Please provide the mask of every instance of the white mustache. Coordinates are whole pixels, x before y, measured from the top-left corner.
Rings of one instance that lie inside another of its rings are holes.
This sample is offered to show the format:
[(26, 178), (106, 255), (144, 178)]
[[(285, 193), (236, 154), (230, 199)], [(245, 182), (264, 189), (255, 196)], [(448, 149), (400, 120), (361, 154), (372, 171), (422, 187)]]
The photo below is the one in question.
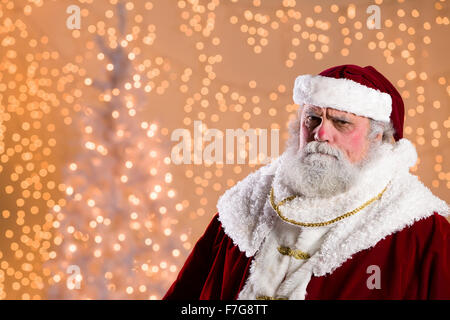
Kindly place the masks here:
[(325, 142), (320, 142), (314, 141), (307, 144), (302, 151), (305, 156), (307, 156), (311, 154), (324, 154), (328, 155), (333, 156), (339, 160), (343, 159), (343, 155), (342, 151), (338, 149), (331, 146)]

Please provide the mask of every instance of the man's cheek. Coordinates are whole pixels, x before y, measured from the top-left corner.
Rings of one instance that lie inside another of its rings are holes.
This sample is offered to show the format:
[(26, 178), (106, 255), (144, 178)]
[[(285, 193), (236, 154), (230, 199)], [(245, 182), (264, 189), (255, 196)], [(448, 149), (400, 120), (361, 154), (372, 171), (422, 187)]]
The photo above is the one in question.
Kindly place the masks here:
[(347, 140), (352, 148), (357, 149), (361, 147), (365, 144), (366, 136), (365, 132), (364, 132), (363, 128), (356, 128), (347, 136)]
[(362, 136), (357, 135), (353, 135), (351, 139), (349, 141), (350, 148), (355, 151), (359, 149), (363, 144), (363, 138), (360, 137)]
[(307, 128), (306, 128), (303, 123), (300, 130), (300, 149), (304, 147), (309, 142), (309, 136), (310, 134)]
[(354, 132), (350, 135), (348, 140), (347, 149), (352, 157), (355, 158), (352, 160), (357, 160), (362, 156), (365, 151), (366, 147), (366, 140), (365, 135), (358, 131)]

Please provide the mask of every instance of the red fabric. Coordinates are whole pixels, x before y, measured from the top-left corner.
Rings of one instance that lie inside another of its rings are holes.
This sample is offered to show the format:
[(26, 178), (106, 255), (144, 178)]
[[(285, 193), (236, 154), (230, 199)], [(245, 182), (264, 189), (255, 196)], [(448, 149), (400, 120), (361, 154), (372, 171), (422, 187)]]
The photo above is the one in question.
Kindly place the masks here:
[(244, 285), (248, 273), (251, 260), (245, 256), (225, 233), (216, 215), (211, 222), (202, 236), (198, 241), (185, 263), (177, 278), (163, 299), (179, 300), (192, 299), (208, 300), (212, 299), (217, 300), (227, 300), (236, 299), (240, 290)]
[(400, 94), (387, 78), (386, 78), (372, 66), (361, 67), (356, 65), (352, 65), (343, 65), (332, 67), (321, 72), (320, 75), (339, 79), (342, 78), (349, 79), (368, 87), (375, 89), (377, 89), (390, 95), (392, 99), (392, 111), (390, 117), (392, 123), (395, 130), (394, 138), (397, 141), (403, 137), (404, 111), (404, 104)]
[[(450, 299), (450, 224), (441, 215), (435, 214), (377, 242), (374, 247), (357, 253), (332, 273), (322, 277), (313, 277), (308, 285), (306, 299)], [(197, 299), (228, 300), (236, 299), (248, 276), (252, 258), (247, 258), (224, 232), (216, 215), (201, 238), (197, 243), (175, 281), (163, 298), (167, 300), (174, 299), (178, 300)], [(371, 274), (366, 271), (371, 264), (380, 267), (381, 288), (369, 290), (366, 283)]]
[[(376, 247), (359, 252), (330, 275), (322, 277), (313, 277), (307, 288), (307, 299), (450, 299), (450, 224), (441, 216), (436, 214), (428, 218), (417, 222), (413, 226), (391, 235), (377, 243)], [(367, 268), (372, 265), (380, 266), (381, 284), (381, 289), (368, 289), (366, 282), (372, 273), (367, 273)]]

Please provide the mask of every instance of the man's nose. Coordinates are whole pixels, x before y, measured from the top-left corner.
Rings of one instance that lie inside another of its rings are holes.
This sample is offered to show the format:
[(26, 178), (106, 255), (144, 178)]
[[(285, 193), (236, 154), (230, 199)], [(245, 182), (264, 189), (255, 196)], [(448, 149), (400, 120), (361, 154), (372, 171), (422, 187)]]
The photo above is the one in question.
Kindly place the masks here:
[(320, 124), (316, 129), (316, 131), (314, 137), (315, 140), (321, 142), (331, 142), (332, 138), (332, 128), (331, 122), (323, 118)]

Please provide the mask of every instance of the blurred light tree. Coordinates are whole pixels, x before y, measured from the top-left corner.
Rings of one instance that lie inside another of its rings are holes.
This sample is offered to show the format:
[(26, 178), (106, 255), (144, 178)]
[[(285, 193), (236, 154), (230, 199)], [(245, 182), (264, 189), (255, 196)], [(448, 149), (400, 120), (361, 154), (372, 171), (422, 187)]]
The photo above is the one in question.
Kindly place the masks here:
[[(170, 187), (173, 179), (169, 170), (170, 158), (162, 156), (168, 154), (168, 139), (160, 139), (158, 122), (139, 121), (139, 113), (148, 106), (146, 96), (153, 89), (151, 84), (143, 85), (148, 75), (143, 68), (134, 65), (135, 53), (127, 50), (136, 39), (132, 34), (125, 34), (126, 22), (126, 11), (121, 3), (116, 5), (117, 19), (116, 37), (110, 34), (108, 38), (97, 36), (96, 43), (99, 49), (97, 66), (105, 65), (106, 80), (85, 78), (86, 91), (94, 90), (100, 93), (91, 100), (85, 97), (79, 122), (81, 149), (76, 159), (65, 168), (64, 179), (68, 200), (65, 208), (55, 207), (54, 212), (56, 218), (54, 224), (58, 231), (54, 240), (59, 247), (55, 257), (48, 264), (53, 272), (52, 283), (47, 296), (52, 299), (158, 299), (167, 289), (171, 279), (169, 275), (177, 271), (176, 259), (181, 253), (179, 249), (182, 240), (170, 237), (177, 225), (176, 211), (182, 205), (176, 203), (176, 191)], [(68, 138), (67, 143), (76, 143)]]

